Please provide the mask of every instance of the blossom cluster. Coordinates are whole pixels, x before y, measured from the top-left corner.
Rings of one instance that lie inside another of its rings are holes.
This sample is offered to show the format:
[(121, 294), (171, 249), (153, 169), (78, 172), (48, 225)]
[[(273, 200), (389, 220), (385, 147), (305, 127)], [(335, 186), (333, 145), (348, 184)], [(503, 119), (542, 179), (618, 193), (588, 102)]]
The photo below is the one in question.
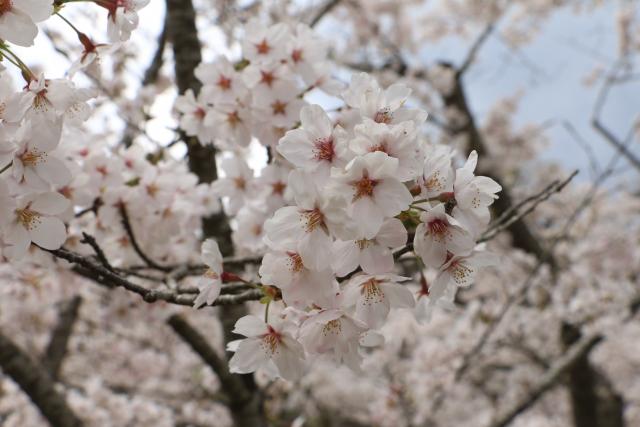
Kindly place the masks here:
[[(0, 254), (11, 259), (23, 258), (32, 242), (45, 249), (57, 249), (67, 240), (67, 232), (63, 221), (73, 215), (74, 198), (71, 190), (80, 180), (70, 172), (79, 167), (68, 154), (69, 147), (59, 147), (64, 136), (79, 128), (91, 113), (89, 101), (97, 95), (95, 90), (76, 87), (70, 78), (48, 79), (42, 74), (36, 75), (11, 49), (8, 43), (26, 47), (33, 45), (38, 29), (36, 24), (60, 12), (63, 2), (54, 6), (51, 0), (16, 1), (0, 2), (0, 58), (18, 67), (27, 84), (22, 91), (14, 93), (7, 82), (11, 80), (6, 74), (2, 77), (3, 83), (0, 93), (0, 197)], [(108, 10), (108, 31), (111, 38), (118, 41), (127, 40), (138, 21), (137, 12), (148, 0), (125, 1), (106, 0), (95, 3)], [(73, 29), (84, 48), (83, 56), (72, 67), (73, 72), (91, 65), (98, 57), (98, 47), (64, 18)]]
[[(224, 58), (198, 68), (197, 75), (204, 85), (197, 98), (188, 91), (175, 105), (182, 114), (180, 123), (185, 132), (228, 152), (220, 162), (224, 176), (212, 184), (215, 192), (223, 198), (226, 214), (236, 217), (234, 240), (238, 248), (264, 254), (259, 272), (266, 305), (281, 304), (282, 310), (264, 320), (252, 315), (239, 319), (234, 332), (248, 337), (228, 345), (236, 353), (229, 364), (233, 372), (248, 373), (260, 368), (272, 376), (294, 379), (302, 374), (306, 362), (325, 357), (359, 370), (362, 346), (378, 345), (382, 338), (377, 331), (384, 324), (391, 309), (416, 307), (416, 297), (407, 285), (415, 278), (397, 275), (396, 258), (411, 248), (425, 267), (439, 271), (431, 287), (424, 283), (418, 294), (430, 310), (436, 302), (452, 301), (457, 287), (470, 285), (478, 268), (494, 263), (494, 256), (475, 243), (490, 221), (489, 209), (501, 188), (493, 179), (474, 175), (478, 155), (473, 151), (464, 165), (455, 169), (454, 154), (449, 148), (428, 143), (419, 132), (427, 117), (425, 112), (407, 107), (411, 90), (400, 83), (384, 89), (368, 74), (357, 74), (340, 94), (344, 106), (332, 116), (320, 106), (305, 102), (306, 93), (319, 86), (314, 68), (302, 67), (309, 56), (318, 64), (320, 52), (309, 29), (299, 24), (292, 32), (283, 23), (271, 27), (249, 26), (243, 45), (243, 59), (234, 64)], [(200, 281), (200, 294), (195, 306), (213, 303), (221, 291), (224, 263), (215, 240), (207, 240), (202, 247), (203, 260), (210, 268)], [(243, 157), (243, 148), (254, 138), (271, 148), (271, 160), (257, 179)]]

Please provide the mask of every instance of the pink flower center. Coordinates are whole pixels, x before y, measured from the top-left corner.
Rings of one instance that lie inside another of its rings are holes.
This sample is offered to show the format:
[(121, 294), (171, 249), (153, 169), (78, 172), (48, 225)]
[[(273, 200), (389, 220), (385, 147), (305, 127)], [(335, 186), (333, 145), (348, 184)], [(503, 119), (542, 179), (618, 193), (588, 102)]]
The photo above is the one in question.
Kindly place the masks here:
[(234, 183), (237, 189), (244, 190), (246, 187), (246, 180), (242, 177), (237, 177), (233, 178)]
[(287, 103), (282, 102), (278, 100), (275, 101), (275, 102), (271, 104), (272, 110), (274, 115), (285, 115), (286, 111)]
[(444, 235), (448, 230), (448, 226), (449, 226), (447, 222), (439, 218), (438, 218), (431, 220), (428, 224), (428, 228), (430, 232), (431, 233), (435, 235)]
[(285, 190), (286, 190), (286, 184), (280, 181), (271, 184), (272, 190), (272, 194), (274, 194), (283, 195)]
[(29, 150), (20, 155), (19, 157), (22, 162), (24, 166), (28, 166), (32, 167), (45, 160), (48, 154), (42, 153), (36, 150)]
[(325, 161), (332, 162), (335, 156), (334, 146), (334, 142), (332, 137), (328, 137), (324, 138), (320, 138), (316, 139), (314, 143), (315, 147), (313, 149), (314, 158), (318, 161)]
[(229, 124), (232, 128), (235, 128), (242, 120), (239, 116), (238, 111), (233, 111), (235, 112), (228, 113), (227, 116), (227, 120)]
[(375, 122), (378, 123), (390, 124), (393, 119), (393, 115), (389, 108), (385, 108), (380, 110), (375, 114), (374, 119)]
[(302, 50), (300, 49), (294, 49), (291, 54), (291, 57), (294, 63), (300, 62), (302, 59)]
[(359, 181), (355, 181), (350, 184), (355, 188), (355, 193), (353, 199), (355, 201), (363, 197), (372, 197), (375, 186), (380, 182), (377, 180), (370, 179), (366, 170), (364, 174)]
[(271, 49), (265, 38), (260, 43), (255, 45), (258, 54), (264, 55), (268, 54)]
[(231, 87), (231, 79), (230, 79), (223, 75), (220, 75), (217, 85), (218, 86), (223, 90), (229, 90)]
[(12, 8), (12, 0), (0, 0), (0, 16), (7, 12), (9, 12)]
[(275, 79), (276, 79), (273, 73), (274, 72), (261, 71), (261, 83), (263, 83), (270, 87), (271, 87)]
[(390, 154), (388, 152), (387, 143), (383, 141), (376, 145), (369, 148), (368, 152), (382, 152), (388, 154)]
[(198, 107), (194, 113), (194, 114), (198, 120), (202, 121), (205, 117), (206, 116), (206, 112), (203, 108), (199, 107), (199, 109)]

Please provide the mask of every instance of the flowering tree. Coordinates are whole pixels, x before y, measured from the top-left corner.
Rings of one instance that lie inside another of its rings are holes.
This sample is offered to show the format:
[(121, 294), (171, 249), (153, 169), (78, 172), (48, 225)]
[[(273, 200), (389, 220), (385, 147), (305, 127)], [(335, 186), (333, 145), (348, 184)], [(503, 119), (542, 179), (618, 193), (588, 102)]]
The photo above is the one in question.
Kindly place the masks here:
[[(535, 39), (537, 25), (565, 3), (443, 1), (433, 9), (416, 2), (328, 1), (317, 4), (212, 2), (166, 0), (165, 17), (150, 64), (140, 72), (141, 45), (134, 37), (144, 29), (145, 0), (0, 0), (0, 283), (4, 295), (0, 304), (1, 420), (9, 425), (241, 425), (533, 425), (620, 426), (638, 422), (637, 355), (627, 343), (640, 333), (633, 320), (638, 308), (637, 196), (607, 183), (622, 160), (638, 170), (640, 162), (629, 144), (636, 136), (634, 124), (627, 139), (619, 139), (601, 116), (611, 88), (632, 79), (638, 31), (635, 8), (626, 5), (618, 16), (620, 55), (610, 71), (594, 76), (603, 84), (594, 108), (592, 126), (616, 151), (607, 165), (592, 159), (593, 183), (569, 186), (575, 175), (552, 164), (541, 165), (539, 175), (527, 177), (520, 167), (537, 156), (540, 127), (514, 128), (515, 100), (501, 101), (481, 123), (471, 109), (464, 80), (489, 37), (500, 37), (514, 50)], [(421, 42), (468, 35), (477, 32), (460, 64), (419, 65)], [(61, 79), (29, 66), (26, 52), (43, 51), (41, 32), (69, 63)], [(156, 132), (170, 137), (158, 142)]]

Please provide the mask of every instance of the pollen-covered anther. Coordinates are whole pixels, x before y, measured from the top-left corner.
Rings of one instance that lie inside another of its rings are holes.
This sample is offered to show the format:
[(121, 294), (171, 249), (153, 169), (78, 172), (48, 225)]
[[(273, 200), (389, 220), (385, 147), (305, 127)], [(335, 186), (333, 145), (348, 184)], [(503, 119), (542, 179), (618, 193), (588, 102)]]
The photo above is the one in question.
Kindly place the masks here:
[(23, 225), (23, 227), (29, 230), (33, 229), (36, 225), (40, 223), (40, 214), (26, 207), (27, 208), (15, 210), (15, 212), (19, 223)]
[(319, 138), (314, 141), (314, 146), (313, 150), (314, 158), (318, 161), (325, 161), (332, 162), (335, 156), (334, 142), (332, 137), (325, 138)]
[(456, 283), (460, 285), (466, 283), (467, 279), (472, 276), (473, 270), (467, 266), (461, 263), (455, 262), (449, 267), (450, 273)]
[(301, 256), (297, 253), (289, 252), (287, 254), (289, 258), (286, 263), (288, 268), (291, 272), (295, 273), (299, 272), (303, 270), (304, 266)]
[(375, 113), (374, 120), (377, 123), (389, 124), (391, 123), (393, 119), (393, 115), (391, 111), (387, 108), (384, 108)]
[(427, 225), (429, 232), (434, 238), (441, 241), (446, 239), (449, 234), (448, 226), (449, 227), (447, 222), (439, 218), (434, 218), (436, 219), (431, 220)]
[(328, 322), (323, 326), (322, 331), (323, 335), (327, 336), (328, 335), (332, 334), (333, 335), (339, 335), (342, 331), (342, 325), (340, 319), (335, 319)]
[(46, 159), (47, 155), (46, 153), (42, 153), (36, 150), (30, 150), (23, 153), (20, 157), (20, 159), (25, 166), (34, 166)]
[(384, 297), (384, 293), (380, 287), (378, 281), (374, 277), (369, 280), (361, 285), (361, 293), (364, 297), (364, 305), (370, 305), (383, 302)]
[(304, 226), (306, 232), (311, 232), (315, 230), (319, 226), (324, 226), (324, 217), (321, 211), (317, 207), (315, 209), (303, 212), (303, 217), (305, 222)]
[(355, 181), (350, 184), (355, 188), (355, 192), (353, 200), (357, 200), (363, 197), (372, 197), (374, 189), (378, 182), (377, 180), (370, 179), (366, 173), (365, 173), (359, 181)]
[(355, 242), (359, 249), (362, 250), (369, 247), (374, 245), (375, 243), (376, 242), (372, 239), (360, 239)]
[(265, 352), (271, 355), (277, 354), (279, 352), (279, 348), (281, 341), (281, 335), (270, 326), (268, 326), (268, 333), (263, 336), (262, 339), (261, 346)]
[(424, 181), (424, 187), (429, 191), (435, 191), (442, 188), (442, 181), (439, 172), (435, 172), (429, 179)]

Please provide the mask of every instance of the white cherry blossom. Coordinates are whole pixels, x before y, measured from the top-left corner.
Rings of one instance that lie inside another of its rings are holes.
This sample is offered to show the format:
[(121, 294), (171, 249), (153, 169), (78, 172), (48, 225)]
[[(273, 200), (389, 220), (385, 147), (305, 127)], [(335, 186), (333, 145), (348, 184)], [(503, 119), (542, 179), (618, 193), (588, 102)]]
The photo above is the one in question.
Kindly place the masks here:
[(364, 274), (359, 274), (350, 279), (344, 288), (345, 305), (355, 306), (355, 318), (365, 323), (368, 327), (376, 329), (382, 326), (392, 308), (414, 308), (415, 300), (411, 291), (405, 286), (399, 283), (408, 280), (408, 278), (391, 274), (374, 275)]
[(205, 304), (212, 305), (219, 295), (221, 290), (223, 267), (223, 259), (217, 243), (214, 239), (208, 239), (201, 245), (202, 262), (209, 268), (198, 281), (198, 288), (199, 292), (197, 297), (194, 302), (194, 308), (199, 308)]
[(373, 238), (380, 228), (385, 218), (392, 217), (407, 209), (413, 199), (408, 189), (397, 179), (398, 159), (390, 157), (382, 152), (373, 152), (355, 158), (347, 165), (344, 172), (337, 170), (332, 175), (333, 184), (331, 190), (335, 194), (347, 200), (347, 211), (351, 218), (357, 219), (357, 225), (364, 238)]
[(344, 167), (350, 158), (347, 142), (347, 133), (339, 126), (334, 126), (329, 117), (320, 106), (316, 105), (304, 106), (300, 113), (301, 127), (290, 131), (281, 139), (278, 145), (278, 152), (294, 165), (314, 174), (320, 183), (328, 178), (332, 167)]
[(304, 351), (301, 345), (286, 329), (285, 321), (276, 320), (267, 324), (258, 317), (250, 315), (241, 318), (237, 321), (233, 332), (248, 337), (230, 344), (229, 348), (235, 352), (229, 362), (230, 372), (244, 374), (261, 369), (271, 377), (280, 377), (292, 381), (297, 379), (302, 375), (304, 368)]
[(394, 261), (392, 249), (406, 245), (408, 233), (401, 221), (395, 218), (389, 218), (384, 221), (380, 229), (373, 238), (360, 238), (346, 241), (336, 240), (333, 245), (333, 257), (332, 266), (337, 276), (344, 276), (350, 273), (360, 266), (364, 272), (371, 274), (390, 273), (393, 269)]
[(51, 192), (33, 193), (21, 197), (16, 200), (16, 206), (11, 221), (5, 229), (5, 242), (10, 245), (5, 250), (5, 256), (15, 259), (24, 256), (32, 242), (46, 249), (58, 249), (66, 239), (66, 230), (62, 221), (55, 216), (62, 214), (69, 207), (69, 201), (59, 193)]
[(38, 31), (37, 23), (45, 20), (50, 17), (53, 12), (53, 2), (49, 0), (2, 0), (0, 3), (0, 38), (20, 46), (32, 46)]
[(420, 216), (421, 223), (416, 227), (414, 239), (414, 250), (421, 258), (426, 266), (439, 267), (446, 261), (448, 254), (463, 255), (469, 254), (475, 245), (475, 242), (470, 233), (457, 221), (452, 217), (446, 214), (444, 204), (440, 203), (426, 212), (422, 212)]

